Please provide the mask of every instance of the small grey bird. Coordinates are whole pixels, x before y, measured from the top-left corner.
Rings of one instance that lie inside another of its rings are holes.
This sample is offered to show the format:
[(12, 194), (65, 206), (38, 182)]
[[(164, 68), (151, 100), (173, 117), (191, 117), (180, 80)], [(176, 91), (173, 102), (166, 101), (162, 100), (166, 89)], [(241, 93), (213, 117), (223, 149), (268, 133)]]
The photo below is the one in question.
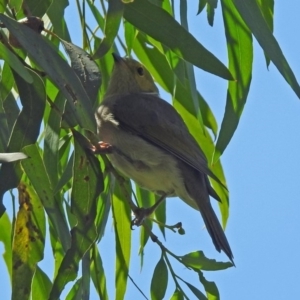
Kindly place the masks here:
[[(223, 250), (233, 263), (233, 254), (222, 228), (210, 202), (210, 195), (220, 202), (219, 197), (210, 184), (208, 176), (218, 181), (215, 175), (209, 170), (205, 156), (198, 144), (190, 133), (182, 118), (171, 105), (159, 97), (157, 88), (148, 70), (140, 63), (130, 58), (122, 58), (114, 54), (115, 63), (110, 82), (104, 99), (96, 113), (99, 139), (111, 146), (111, 151), (108, 155), (111, 162), (115, 168), (133, 180), (140, 186), (164, 197), (177, 196), (200, 212), (217, 251)], [(146, 212), (150, 215), (158, 205), (158, 203)]]

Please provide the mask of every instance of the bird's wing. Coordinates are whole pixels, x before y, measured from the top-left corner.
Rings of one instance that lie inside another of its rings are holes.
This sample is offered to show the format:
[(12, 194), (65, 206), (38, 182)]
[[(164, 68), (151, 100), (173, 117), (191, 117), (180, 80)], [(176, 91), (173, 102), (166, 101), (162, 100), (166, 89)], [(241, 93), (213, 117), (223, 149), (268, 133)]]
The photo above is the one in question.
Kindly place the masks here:
[(140, 94), (132, 94), (124, 96), (114, 96), (114, 99), (110, 99), (106, 101), (110, 108), (115, 118), (119, 123), (121, 127), (138, 135), (145, 140), (171, 153), (178, 158), (204, 174), (208, 175), (223, 185), (217, 177), (212, 173), (208, 167), (206, 158), (203, 152), (194, 138), (190, 133), (182, 118), (177, 112), (172, 105), (161, 99), (155, 95), (138, 93)]

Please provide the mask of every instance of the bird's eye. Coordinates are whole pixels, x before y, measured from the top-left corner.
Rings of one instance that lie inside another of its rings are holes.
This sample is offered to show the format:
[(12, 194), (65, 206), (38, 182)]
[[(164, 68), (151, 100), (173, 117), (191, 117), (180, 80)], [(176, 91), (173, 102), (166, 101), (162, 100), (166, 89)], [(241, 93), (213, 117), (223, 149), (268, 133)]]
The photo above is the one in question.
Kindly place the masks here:
[(138, 66), (137, 71), (140, 76), (143, 76), (144, 75), (144, 71), (143, 67), (139, 67)]

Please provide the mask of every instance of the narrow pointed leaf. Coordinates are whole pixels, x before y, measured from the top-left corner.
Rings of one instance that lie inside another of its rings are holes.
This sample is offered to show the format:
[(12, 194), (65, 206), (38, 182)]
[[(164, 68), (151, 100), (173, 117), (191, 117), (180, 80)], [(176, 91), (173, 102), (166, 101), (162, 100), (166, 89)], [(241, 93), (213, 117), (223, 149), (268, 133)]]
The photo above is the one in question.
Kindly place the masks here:
[(92, 249), (92, 255), (91, 272), (91, 276), (96, 290), (101, 300), (108, 300), (108, 294), (106, 284), (105, 269), (104, 271), (102, 260), (100, 254), (96, 245), (94, 245)]
[(55, 83), (65, 95), (71, 105), (72, 111), (76, 119), (80, 126), (93, 132), (96, 132), (96, 124), (92, 108), (91, 102), (79, 79), (75, 73), (65, 60), (63, 60), (60, 56), (47, 41), (44, 37), (36, 33), (28, 27), (13, 20), (2, 14), (0, 14), (0, 18), (12, 34), (17, 38), (20, 43), (43, 69), (47, 74)]
[(75, 155), (74, 159), (73, 174), (73, 185), (71, 195), (71, 211), (77, 220), (76, 226), (71, 229), (71, 246), (67, 252), (62, 262), (52, 288), (50, 295), (50, 299), (58, 299), (63, 289), (68, 282), (76, 278), (80, 261), (96, 240), (97, 234), (95, 225), (96, 211), (96, 202), (99, 195), (103, 189), (103, 180), (102, 175), (98, 161), (94, 155), (87, 151), (87, 147), (90, 143), (78, 132), (73, 129)]
[[(15, 72), (14, 75), (17, 87), (19, 92), (21, 103), (23, 107), (13, 127), (9, 142), (7, 149), (7, 152), (16, 152), (21, 150), (25, 146), (35, 143), (38, 137), (43, 116), (46, 101), (45, 88), (43, 82), (39, 76), (32, 71), (28, 70), (33, 78), (33, 84), (29, 84), (25, 81)], [(2, 164), (0, 172), (0, 200), (6, 191), (16, 187), (20, 181), (21, 171), (19, 161), (11, 164)], [(2, 203), (1, 199), (0, 203)]]
[(54, 197), (53, 193), (53, 189), (45, 168), (38, 147), (34, 144), (35, 145), (28, 146), (23, 149), (25, 154), (27, 154), (30, 158), (22, 161), (21, 164), (24, 171), (28, 177), (36, 192), (40, 198), (42, 203), (51, 222), (61, 242), (64, 246), (64, 250), (68, 249), (70, 241), (69, 233), (65, 218), (61, 211), (59, 206)]
[(48, 175), (53, 187), (56, 187), (59, 179), (59, 167), (58, 163), (60, 155), (59, 150), (60, 136), (61, 118), (61, 114), (58, 112), (62, 112), (65, 104), (65, 99), (62, 93), (60, 91), (54, 100), (53, 106), (51, 106), (50, 114), (46, 123), (45, 129), (44, 144), (43, 159)]
[(2, 43), (0, 43), (0, 58), (1, 58), (6, 61), (15, 72), (19, 74), (19, 76), (23, 78), (27, 83), (32, 83), (33, 81), (33, 79), (28, 71), (20, 61), (18, 57), (13, 53)]
[[(116, 244), (116, 260), (115, 279), (116, 295), (116, 299), (123, 299), (126, 291), (130, 260), (131, 244), (131, 217), (129, 205), (127, 204), (124, 196), (118, 182), (116, 182), (114, 192), (112, 203), (112, 210), (114, 221), (115, 234)], [(127, 190), (131, 190), (130, 189), (129, 181), (126, 182)]]
[(197, 299), (202, 300), (207, 300), (206, 296), (198, 289), (196, 287), (189, 283), (181, 279), (190, 289), (197, 298)]
[(164, 260), (163, 256), (162, 255), (156, 266), (154, 270), (153, 276), (151, 282), (151, 299), (154, 300), (159, 300), (164, 299), (164, 297), (166, 292), (168, 281), (168, 271), (167, 266)]
[(12, 229), (12, 225), (7, 213), (4, 213), (0, 218), (0, 229), (1, 227), (0, 234), (0, 242), (2, 242), (4, 247), (4, 252), (2, 255), (4, 262), (5, 262), (10, 281), (11, 283), (12, 277), (12, 234), (11, 236)]
[(124, 15), (125, 19), (142, 31), (159, 41), (168, 47), (180, 57), (200, 68), (206, 71), (226, 79), (231, 80), (233, 79), (229, 71), (216, 57), (203, 46), (173, 18), (164, 10), (146, 0), (138, 0), (125, 5)]
[(277, 41), (273, 35), (259, 8), (256, 1), (250, 0), (232, 0), (240, 14), (251, 31), (266, 54), (271, 60), (299, 98), (300, 98), (300, 87), (293, 72), (288, 63)]
[(251, 33), (234, 6), (231, 0), (222, 0), (222, 9), (227, 43), (227, 47), (229, 62), (229, 68), (236, 80), (228, 83), (228, 87), (225, 113), (222, 122), (220, 131), (216, 145), (216, 148), (213, 159), (213, 164), (217, 161), (224, 151), (231, 139), (237, 127), (245, 105), (250, 87), (252, 75), (253, 49)]
[(113, 44), (115, 38), (118, 32), (121, 21), (121, 19), (123, 15), (124, 5), (122, 1), (120, 0), (110, 0), (108, 3), (108, 8), (106, 16), (105, 21), (104, 33), (105, 35), (99, 46), (93, 56), (95, 59), (100, 58), (106, 54), (109, 51)]
[[(258, 4), (259, 5), (265, 20), (267, 22), (268, 26), (272, 33), (273, 33), (274, 25), (274, 19), (273, 21), (274, 15), (274, 0), (256, 0)], [(270, 63), (270, 58), (265, 54), (266, 63), (267, 67), (268, 67)]]
[(39, 17), (43, 17), (43, 16), (46, 12), (50, 6), (52, 2), (52, 0), (39, 0), (41, 1), (33, 0), (26, 0), (26, 6), (27, 6), (29, 10), (31, 15), (34, 16)]
[(202, 272), (198, 272), (200, 282), (202, 283), (205, 289), (206, 295), (208, 300), (220, 300), (220, 297), (218, 289), (215, 283), (207, 280), (206, 279), (203, 274)]

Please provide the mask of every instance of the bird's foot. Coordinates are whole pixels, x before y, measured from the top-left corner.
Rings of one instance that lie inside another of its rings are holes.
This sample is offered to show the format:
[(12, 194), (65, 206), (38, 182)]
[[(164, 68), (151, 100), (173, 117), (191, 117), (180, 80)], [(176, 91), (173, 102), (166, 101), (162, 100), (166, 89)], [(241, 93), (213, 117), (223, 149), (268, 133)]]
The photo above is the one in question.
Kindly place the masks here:
[(95, 154), (109, 154), (113, 152), (113, 146), (108, 143), (101, 141), (96, 145), (97, 146), (93, 145), (90, 148), (90, 150)]
[(151, 208), (137, 208), (134, 212), (135, 217), (131, 222), (131, 229), (135, 226), (140, 226), (146, 218), (150, 216), (153, 212), (153, 207), (149, 207)]

